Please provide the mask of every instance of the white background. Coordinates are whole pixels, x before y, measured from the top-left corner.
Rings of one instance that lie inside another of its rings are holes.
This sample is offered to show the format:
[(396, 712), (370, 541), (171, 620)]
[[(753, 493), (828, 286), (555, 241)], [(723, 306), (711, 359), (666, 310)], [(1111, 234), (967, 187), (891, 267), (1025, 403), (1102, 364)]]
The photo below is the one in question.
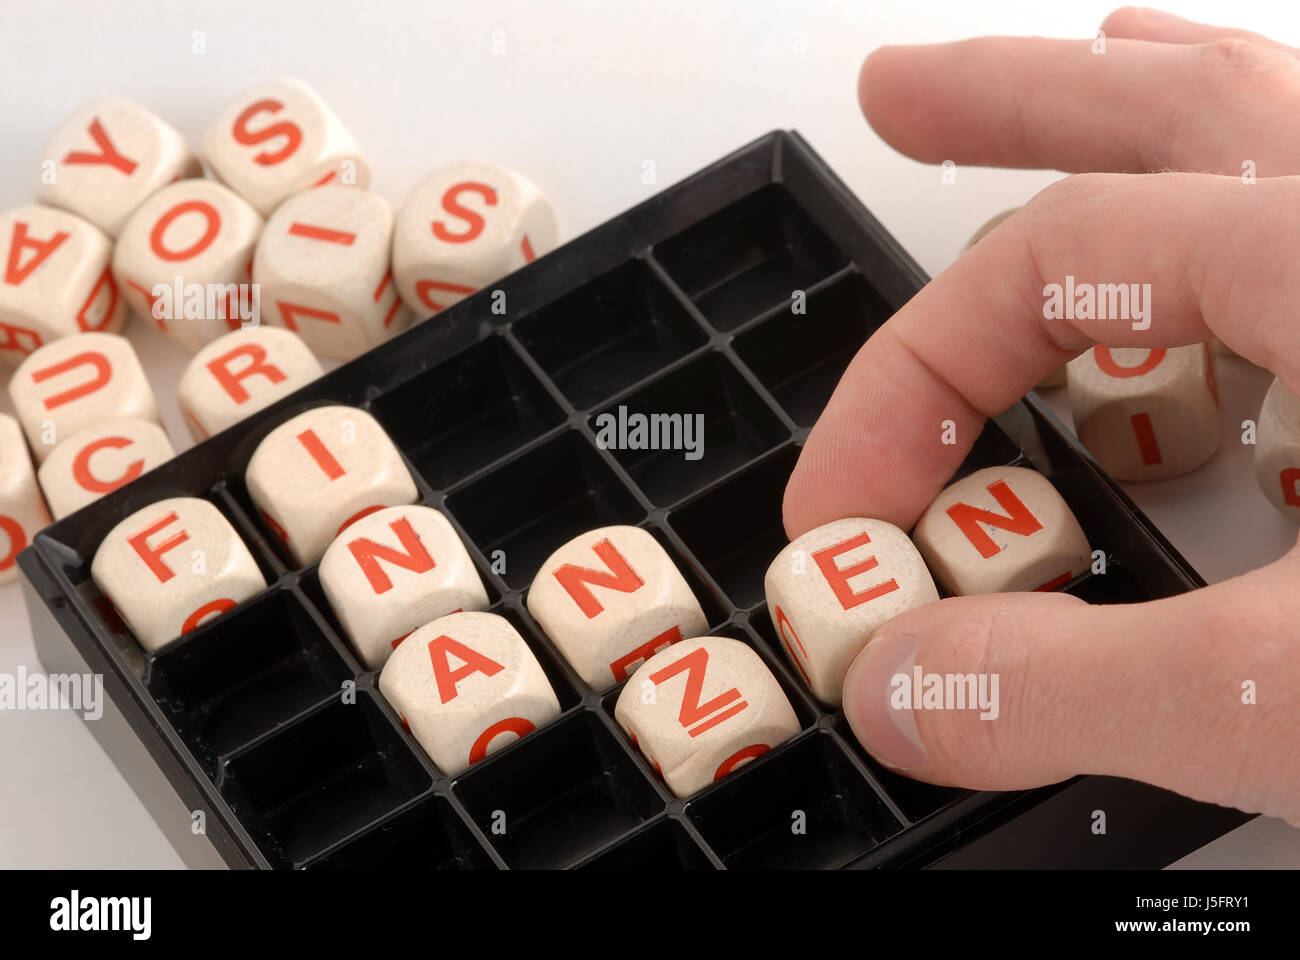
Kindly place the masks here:
[[(983, 34), (1091, 37), (1113, 4), (913, 0), (904, 3), (659, 1), (638, 3), (522, 2), (439, 3), (390, 0), (56, 3), (0, 1), (0, 210), (31, 202), (45, 142), (63, 116), (85, 101), (114, 94), (135, 100), (169, 120), (197, 147), (207, 124), (224, 102), (250, 84), (284, 75), (303, 76), (329, 101), (359, 141), (374, 171), (374, 189), (398, 204), (418, 175), (442, 163), (475, 158), (514, 165), (544, 188), (557, 209), (562, 239), (570, 239), (771, 128), (797, 128), (932, 275), (944, 269), (983, 220), (1026, 199), (1060, 174), (960, 169), (954, 184), (941, 184), (938, 170), (899, 157), (870, 131), (857, 110), (856, 78), (864, 54), (885, 43), (931, 42)], [(179, 866), (178, 858), (81, 722), (71, 713), (0, 712), (0, 866)], [(1295, 539), (1295, 527), (1274, 514), (1258, 491), (1235, 424), (1256, 414), (1269, 377), (1236, 359), (1221, 366), (1225, 444), (1211, 465), (1186, 479), (1129, 490), (1207, 580), (1217, 581), (1279, 556)], [(1300, 833), (1274, 821), (1257, 821), (1191, 858), (1194, 864), (1300, 865)], [(1188, 17), (1249, 28), (1300, 45), (1300, 11), (1289, 5), (1170, 2), (1167, 7)], [(135, 319), (127, 328), (149, 372), (167, 426), (179, 450), (190, 443), (175, 406), (174, 387), (186, 356)], [(0, 672), (39, 668), (16, 584), (0, 588)], [(206, 54), (191, 52), (195, 30), (206, 33)], [(641, 182), (646, 160), (656, 166), (657, 184)]]

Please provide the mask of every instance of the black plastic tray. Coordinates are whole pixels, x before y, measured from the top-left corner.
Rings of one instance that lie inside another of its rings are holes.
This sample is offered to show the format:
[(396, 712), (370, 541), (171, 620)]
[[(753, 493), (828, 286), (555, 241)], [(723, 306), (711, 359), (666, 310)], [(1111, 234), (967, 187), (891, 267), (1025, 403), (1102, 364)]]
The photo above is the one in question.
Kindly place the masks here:
[[(100, 671), (113, 702), (103, 720), (90, 724), (188, 862), (263, 867), (821, 867), (940, 864), (1163, 865), (1248, 818), (1127, 781), (1087, 778), (1024, 794), (974, 793), (919, 784), (885, 771), (857, 746), (841, 714), (825, 712), (803, 689), (779, 650), (761, 595), (764, 569), (783, 545), (780, 498), (804, 437), (857, 346), (927, 281), (921, 270), (795, 133), (773, 132), (502, 280), (508, 313), (494, 316), (489, 292), (473, 296), (44, 531), (19, 558), (38, 647), (47, 669)], [(315, 566), (296, 570), (258, 524), (241, 475), (254, 448), (276, 423), (326, 401), (370, 410), (401, 448), (426, 504), (443, 511), (468, 545), (497, 612), (514, 621), (552, 679), (562, 716), (454, 779), (442, 776), (419, 749), (351, 651), (323, 595)], [(713, 632), (749, 642), (785, 688), (803, 728), (798, 736), (686, 801), (673, 798), (612, 720), (617, 691), (590, 693), (529, 616), (522, 601), (531, 578), (549, 552), (585, 529), (614, 522), (642, 525), (664, 544), (700, 597)], [(248, 543), (270, 583), (266, 591), (151, 657), (135, 645), (89, 577), (89, 563), (102, 537), (122, 516), (162, 497), (204, 496), (223, 512)], [(1111, 569), (1063, 588), (1090, 601), (1127, 602), (1176, 594), (1202, 582), (1032, 395), (984, 430), (962, 471), (1009, 462), (1039, 469), (1059, 488)], [(705, 413), (706, 456), (601, 450), (591, 427), (596, 414), (624, 404), (632, 410)], [(1108, 835), (1092, 835), (1092, 810), (1108, 810)], [(806, 316), (788, 308), (795, 289), (809, 293)], [(806, 814), (806, 833), (790, 830), (795, 810)], [(493, 572), (494, 551), (504, 551), (505, 572)], [(356, 703), (345, 703), (340, 691), (352, 681)]]

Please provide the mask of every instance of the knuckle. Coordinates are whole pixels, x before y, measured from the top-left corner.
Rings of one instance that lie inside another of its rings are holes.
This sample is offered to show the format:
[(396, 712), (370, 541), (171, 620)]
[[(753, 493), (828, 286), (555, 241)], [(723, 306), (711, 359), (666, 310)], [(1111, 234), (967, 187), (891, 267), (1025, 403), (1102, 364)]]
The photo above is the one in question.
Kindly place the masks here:
[(1240, 38), (1220, 38), (1197, 46), (1196, 51), (1198, 66), (1211, 84), (1229, 84), (1238, 88), (1243, 85), (1261, 94), (1295, 90), (1296, 67), (1294, 59), (1282, 51)]

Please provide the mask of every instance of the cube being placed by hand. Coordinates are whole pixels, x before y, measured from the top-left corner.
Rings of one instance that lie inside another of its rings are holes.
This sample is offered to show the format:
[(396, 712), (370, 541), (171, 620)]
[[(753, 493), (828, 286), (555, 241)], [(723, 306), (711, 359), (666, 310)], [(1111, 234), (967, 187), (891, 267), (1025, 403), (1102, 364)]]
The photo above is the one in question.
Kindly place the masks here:
[(1276, 377), (1265, 396), (1257, 423), (1255, 458), (1258, 482), (1267, 499), (1285, 516), (1294, 521), (1300, 521), (1300, 398)]
[(0, 585), (17, 578), (16, 557), (31, 541), (35, 534), (50, 521), (20, 426), (14, 418), (0, 413)]
[(708, 623), (694, 594), (661, 545), (647, 531), (631, 526), (612, 526), (589, 531), (570, 541), (550, 556), (537, 573), (527, 596), (527, 609), (582, 678), (592, 688), (600, 691), (627, 678), (640, 663), (673, 642), (706, 633)]
[(254, 259), (254, 275), (260, 287), (266, 319), (298, 333), (318, 356), (349, 360), (409, 327), (413, 315), (399, 297), (390, 268), (394, 215), (388, 201), (366, 190), (330, 184), (292, 196), (275, 211), (264, 228)]
[(312, 408), (279, 425), (263, 439), (250, 458), (245, 477), (248, 490), (264, 521), (298, 564), (307, 565), (319, 560), (332, 540), (353, 522), (384, 507), (415, 503), (419, 493), (396, 447), (375, 419), (363, 409), (337, 405)]
[(1180, 476), (1204, 464), (1220, 446), (1219, 405), (1212, 352), (1205, 343), (1165, 349), (1093, 347), (1068, 364), (1069, 396), (1077, 435), (1103, 468), (1117, 479), (1127, 481), (1157, 480)]
[(743, 642), (721, 637), (701, 637), (683, 641), (653, 656), (634, 673), (616, 702), (615, 718), (675, 795), (681, 798), (702, 789), (798, 733), (800, 724), (782, 688), (756, 653)]
[(216, 176), (251, 204), (264, 218), (293, 193), (327, 183), (368, 188), (371, 174), (350, 133), (326, 103), (308, 84), (298, 78), (287, 78), (246, 89), (225, 106), (208, 129), (201, 148)]
[(91, 567), (92, 580), (113, 604), (142, 646), (151, 653), (260, 592), (266, 585), (258, 565), (232, 525), (212, 503), (198, 498), (180, 497), (158, 501), (128, 516), (107, 534), (95, 554)]
[(133, 348), (124, 337), (103, 333), (85, 333), (55, 341), (34, 352), (15, 371), (8, 387), (12, 402), (37, 462), (42, 462), (59, 442), (88, 427), (111, 419), (128, 418), (160, 422), (151, 388)]
[(379, 677), (379, 691), (404, 719), (414, 736), (440, 770), (449, 775), (456, 775), (559, 715), (559, 702), (537, 659), (514, 627), (501, 616), (479, 612), (460, 612), (434, 620), (412, 633), (389, 657)]
[(393, 245), (393, 273), (401, 296), (420, 319), (439, 311), (550, 251), (556, 244), (556, 222), (550, 204), (537, 187), (520, 174), (503, 166), (464, 162), (433, 171), (418, 182), (399, 213)]
[(251, 279), (252, 255), (263, 225), (262, 217), (242, 199), (224, 186), (207, 180), (185, 180), (169, 185), (148, 198), (126, 222), (113, 254), (113, 273), (130, 308), (184, 349), (193, 352), (225, 333), (259, 321), (259, 304)]
[(385, 508), (354, 522), (330, 544), (320, 562), (319, 575), (324, 593), (367, 668), (378, 669), (407, 635), (424, 624), (454, 612), (487, 610), (489, 598), (466, 548), (446, 518), (438, 511), (418, 504)]
[(1082, 529), (1062, 497), (1045, 477), (1030, 468), (995, 467), (979, 470), (945, 488), (923, 514), (913, 530), (912, 538), (937, 582), (954, 595), (1054, 590), (1090, 568), (1092, 552)]
[(139, 419), (112, 419), (80, 430), (58, 443), (39, 468), (38, 478), (53, 517), (58, 520), (126, 484), (174, 456), (174, 451), (166, 432), (155, 422)]
[(836, 708), (841, 703), (843, 679), (851, 662), (877, 627), (907, 610), (938, 599), (938, 592), (919, 552), (901, 529), (881, 520), (852, 518), (832, 522), (801, 535), (781, 551), (768, 569), (764, 584), (769, 614), (788, 658), (816, 698)]
[(0, 214), (0, 354), (0, 362), (16, 364), (40, 347), (62, 337), (86, 331), (118, 332), (124, 324), (126, 307), (111, 271), (112, 242), (100, 229), (70, 213), (45, 207), (25, 206)]
[(225, 429), (293, 392), (321, 375), (322, 367), (305, 343), (295, 333), (274, 327), (258, 326), (227, 333), (201, 348), (187, 364), (178, 384), (178, 403), (192, 436), (199, 441)]
[(78, 109), (61, 124), (46, 147), (37, 196), (41, 203), (71, 211), (115, 238), (133, 211), (150, 195), (175, 180), (203, 177), (201, 164), (180, 133), (151, 112), (128, 100), (114, 98), (93, 102)]

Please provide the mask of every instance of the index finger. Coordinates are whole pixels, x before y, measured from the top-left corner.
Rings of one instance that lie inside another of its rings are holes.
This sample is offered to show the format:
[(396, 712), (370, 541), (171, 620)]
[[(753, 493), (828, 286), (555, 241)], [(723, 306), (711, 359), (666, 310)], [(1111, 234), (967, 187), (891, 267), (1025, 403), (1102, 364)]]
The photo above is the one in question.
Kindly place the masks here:
[[(1044, 375), (1096, 342), (1118, 347), (1170, 347), (1205, 341), (1213, 332), (1242, 356), (1273, 371), (1294, 390), (1300, 386), (1300, 325), (1293, 321), (1300, 280), (1287, 262), (1300, 234), (1286, 214), (1300, 194), (1300, 177), (1277, 178), (1246, 185), (1238, 178), (1193, 174), (1130, 175), (1088, 174), (1067, 178), (1039, 194), (917, 294), (859, 349), (809, 436), (784, 494), (785, 527), (791, 538), (836, 518), (869, 515), (909, 529), (961, 463), (987, 418), (1008, 409)], [(1150, 328), (1135, 330), (1130, 319), (1044, 319), (1045, 285), (1065, 283), (1067, 275), (1088, 283), (1150, 283)], [(956, 445), (941, 442), (947, 420), (955, 425)]]

